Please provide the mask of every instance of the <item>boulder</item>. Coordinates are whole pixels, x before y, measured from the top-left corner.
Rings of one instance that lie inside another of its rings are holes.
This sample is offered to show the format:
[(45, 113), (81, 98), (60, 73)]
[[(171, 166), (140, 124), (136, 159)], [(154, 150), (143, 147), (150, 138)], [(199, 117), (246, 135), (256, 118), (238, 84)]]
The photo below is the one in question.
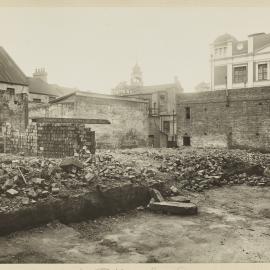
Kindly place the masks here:
[(197, 207), (195, 204), (191, 203), (173, 202), (169, 201), (165, 201), (163, 202), (155, 202), (150, 204), (149, 207), (150, 210), (158, 212), (162, 212), (179, 215), (192, 215), (197, 214)]
[(65, 170), (72, 170), (74, 167), (78, 169), (83, 169), (83, 163), (78, 160), (79, 159), (73, 158), (66, 158), (64, 159), (63, 159), (60, 165), (61, 168)]

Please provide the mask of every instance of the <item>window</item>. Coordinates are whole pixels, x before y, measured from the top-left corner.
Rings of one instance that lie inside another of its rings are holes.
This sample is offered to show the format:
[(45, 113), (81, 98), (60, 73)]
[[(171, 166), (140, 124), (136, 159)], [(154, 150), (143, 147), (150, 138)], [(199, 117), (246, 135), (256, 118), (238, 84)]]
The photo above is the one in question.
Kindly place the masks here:
[(190, 119), (190, 107), (186, 107), (185, 110), (186, 115), (186, 119)]
[(233, 78), (234, 83), (244, 83), (242, 82), (246, 83), (247, 81), (247, 66), (240, 66), (238, 67), (234, 67), (234, 71)]
[(33, 102), (37, 103), (41, 103), (41, 99), (35, 98), (33, 98)]
[(267, 74), (268, 76), (267, 71), (267, 64), (259, 64), (258, 67), (258, 81), (267, 80)]
[(164, 96), (166, 95), (162, 94), (160, 96), (160, 101), (163, 101), (164, 102), (166, 97)]
[(15, 89), (13, 88), (7, 88), (7, 94), (11, 95), (15, 95)]
[(170, 131), (170, 122), (168, 121), (164, 121), (163, 124), (163, 130), (165, 133), (169, 133)]

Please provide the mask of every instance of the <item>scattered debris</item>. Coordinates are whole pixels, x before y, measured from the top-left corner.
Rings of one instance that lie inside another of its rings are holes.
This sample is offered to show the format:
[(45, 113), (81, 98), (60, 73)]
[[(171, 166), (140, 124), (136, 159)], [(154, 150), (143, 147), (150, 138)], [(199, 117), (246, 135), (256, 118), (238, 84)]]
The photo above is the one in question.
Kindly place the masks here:
[[(0, 155), (0, 207), (6, 207), (6, 211), (14, 210), (22, 205), (28, 205), (22, 203), (22, 198), (29, 198), (30, 204), (40, 201), (49, 200), (56, 197), (65, 198), (93, 190), (98, 186), (104, 189), (120, 186), (127, 183), (138, 184), (157, 190), (157, 192), (151, 194), (155, 202), (160, 202), (164, 201), (158, 190), (165, 196), (177, 196), (167, 200), (179, 202), (187, 202), (188, 198), (184, 199), (178, 196), (186, 195), (186, 192), (200, 192), (206, 189), (228, 185), (238, 185), (243, 184), (262, 187), (270, 185), (270, 154), (265, 154), (250, 152), (243, 150), (211, 149), (127, 149), (123, 150), (103, 150), (95, 154), (86, 152), (80, 153), (79, 158), (54, 159), (50, 158), (7, 155)], [(16, 190), (21, 196), (8, 195), (7, 190)]]

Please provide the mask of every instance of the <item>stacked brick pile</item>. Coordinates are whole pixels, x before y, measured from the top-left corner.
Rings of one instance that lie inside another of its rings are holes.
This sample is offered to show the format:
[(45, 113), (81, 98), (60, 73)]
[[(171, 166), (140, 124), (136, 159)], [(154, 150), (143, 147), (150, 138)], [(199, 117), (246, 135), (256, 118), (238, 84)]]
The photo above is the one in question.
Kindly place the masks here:
[(50, 122), (32, 122), (24, 132), (20, 132), (17, 130), (13, 129), (11, 125), (6, 124), (3, 128), (4, 153), (23, 153), (26, 155), (37, 155), (47, 157), (58, 157), (73, 156), (75, 153), (80, 151), (84, 146), (93, 152), (95, 148), (95, 133), (89, 128), (85, 128), (85, 124), (73, 122), (69, 123), (61, 123), (52, 121)]
[(91, 132), (91, 128), (85, 128), (84, 124), (68, 123), (37, 123), (37, 137), (38, 151), (38, 155), (46, 157), (56, 157), (73, 156), (75, 152), (79, 151), (83, 146), (88, 146), (86, 147), (90, 149), (94, 139), (94, 132)]
[(28, 128), (24, 131), (26, 132), (20, 132), (17, 130), (13, 129), (11, 125), (7, 123), (3, 128), (4, 144), (4, 151), (7, 153), (18, 153), (22, 152), (26, 154), (33, 155), (37, 154), (37, 131), (36, 126), (34, 123), (28, 126)]

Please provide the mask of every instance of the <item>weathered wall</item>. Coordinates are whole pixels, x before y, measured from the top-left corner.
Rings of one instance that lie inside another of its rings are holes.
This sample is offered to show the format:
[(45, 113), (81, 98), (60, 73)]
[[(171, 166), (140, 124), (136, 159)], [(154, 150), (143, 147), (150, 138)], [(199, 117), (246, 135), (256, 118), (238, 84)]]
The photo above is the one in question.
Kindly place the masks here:
[(142, 102), (134, 102), (123, 100), (114, 99), (88, 98), (81, 96), (77, 96), (75, 106), (75, 117), (80, 118), (98, 118), (110, 120), (111, 125), (91, 125), (96, 133), (97, 146), (106, 147), (130, 147), (143, 146), (147, 144), (148, 130), (148, 115), (147, 104)]
[(26, 128), (28, 121), (28, 103), (27, 94), (25, 93), (14, 94), (14, 93), (4, 90), (0, 90), (0, 127), (6, 122), (10, 123), (14, 129), (20, 130), (24, 130)]
[[(199, 93), (182, 94), (178, 96), (177, 117), (178, 145), (183, 145), (183, 136), (187, 135), (191, 137), (191, 146), (203, 146), (238, 147), (270, 150), (270, 87), (264, 87), (262, 88), (213, 91), (209, 92)], [(190, 107), (191, 115), (190, 119), (186, 119), (185, 110), (186, 107)]]
[(79, 152), (85, 145), (92, 153), (95, 149), (94, 141), (95, 139), (95, 135), (90, 128), (86, 128), (85, 124), (73, 122), (67, 123), (56, 122), (51, 118), (49, 122), (39, 121), (36, 123), (30, 123), (25, 131), (14, 130), (10, 124), (3, 125), (4, 152), (7, 153), (13, 153), (17, 154), (22, 152), (28, 155), (36, 155), (48, 157), (58, 157), (73, 156), (75, 152)]
[(50, 101), (49, 96), (49, 95), (40, 94), (30, 93), (29, 94), (29, 103), (31, 106), (33, 102), (33, 105), (37, 103), (39, 103), (34, 101), (38, 99), (39, 101), (40, 99), (40, 103), (48, 103)]
[(67, 117), (91, 119), (106, 119), (110, 121), (111, 125), (89, 125), (90, 128), (96, 132), (96, 137), (97, 147), (107, 148), (122, 147), (130, 147), (143, 146), (147, 144), (148, 134), (148, 105), (146, 102), (134, 101), (128, 101), (127, 99), (115, 98), (108, 98), (74, 95), (56, 103), (53, 103), (49, 106), (39, 106), (30, 109), (30, 117)]

